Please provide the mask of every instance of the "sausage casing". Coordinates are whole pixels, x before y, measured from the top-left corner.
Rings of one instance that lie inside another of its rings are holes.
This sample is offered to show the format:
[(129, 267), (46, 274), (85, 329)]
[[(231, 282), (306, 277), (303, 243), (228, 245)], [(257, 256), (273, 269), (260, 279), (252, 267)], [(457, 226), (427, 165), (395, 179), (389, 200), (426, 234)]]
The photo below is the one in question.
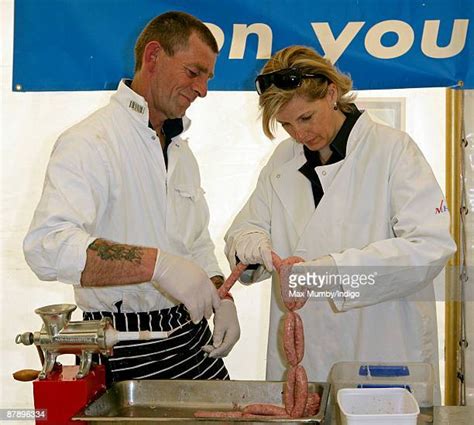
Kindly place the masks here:
[(303, 366), (300, 365), (296, 367), (295, 392), (294, 390), (294, 406), (291, 415), (294, 418), (298, 418), (303, 416), (304, 411), (306, 404), (308, 396), (308, 382), (306, 372)]
[(242, 411), (245, 414), (249, 414), (267, 416), (282, 416), (287, 415), (285, 408), (280, 406), (270, 404), (260, 403), (251, 404), (244, 407)]
[(292, 312), (295, 318), (294, 329), (294, 344), (297, 364), (301, 363), (303, 359), (304, 355), (304, 331), (302, 319), (298, 313)]

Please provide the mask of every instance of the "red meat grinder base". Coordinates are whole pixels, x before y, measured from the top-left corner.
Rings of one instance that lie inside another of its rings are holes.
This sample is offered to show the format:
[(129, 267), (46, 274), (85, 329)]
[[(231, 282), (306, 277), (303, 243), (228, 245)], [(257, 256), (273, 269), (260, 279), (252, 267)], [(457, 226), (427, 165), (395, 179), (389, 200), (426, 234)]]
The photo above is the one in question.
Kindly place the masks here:
[(77, 379), (76, 376), (80, 366), (63, 366), (55, 367), (53, 371), (48, 375), (47, 379), (41, 380), (36, 379), (33, 383), (34, 401), (37, 417), (36, 423), (39, 425), (47, 425), (45, 424), (57, 425), (72, 424), (77, 425), (78, 422), (71, 420), (71, 417), (94, 400), (102, 393), (106, 390), (105, 367), (102, 365), (92, 365), (89, 373), (83, 379)]

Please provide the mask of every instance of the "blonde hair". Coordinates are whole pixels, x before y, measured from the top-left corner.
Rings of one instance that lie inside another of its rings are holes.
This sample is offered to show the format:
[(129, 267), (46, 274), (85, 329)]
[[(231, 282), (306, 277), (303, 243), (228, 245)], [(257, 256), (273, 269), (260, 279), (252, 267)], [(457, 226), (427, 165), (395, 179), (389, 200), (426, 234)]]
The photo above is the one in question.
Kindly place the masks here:
[(295, 95), (299, 95), (309, 100), (321, 99), (325, 97), (330, 83), (334, 83), (337, 89), (337, 107), (344, 112), (352, 111), (351, 103), (355, 100), (355, 94), (348, 94), (352, 89), (352, 79), (338, 70), (329, 61), (318, 54), (314, 49), (303, 46), (290, 46), (275, 53), (264, 66), (261, 73), (263, 74), (294, 67), (307, 74), (321, 74), (323, 78), (304, 78), (300, 87), (289, 90), (278, 89), (274, 84), (259, 97), (259, 104), (261, 111), (263, 132), (271, 139), (275, 138), (273, 132), (276, 126), (275, 116), (281, 108), (289, 102)]

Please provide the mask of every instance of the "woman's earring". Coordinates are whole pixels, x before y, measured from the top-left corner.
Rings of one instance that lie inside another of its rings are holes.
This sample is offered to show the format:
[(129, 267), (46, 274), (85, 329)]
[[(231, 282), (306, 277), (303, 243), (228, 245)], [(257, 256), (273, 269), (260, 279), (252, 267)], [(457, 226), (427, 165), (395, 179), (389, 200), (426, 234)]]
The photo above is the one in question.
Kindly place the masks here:
[(334, 107), (333, 108), (334, 110), (338, 110), (337, 102), (334, 102)]

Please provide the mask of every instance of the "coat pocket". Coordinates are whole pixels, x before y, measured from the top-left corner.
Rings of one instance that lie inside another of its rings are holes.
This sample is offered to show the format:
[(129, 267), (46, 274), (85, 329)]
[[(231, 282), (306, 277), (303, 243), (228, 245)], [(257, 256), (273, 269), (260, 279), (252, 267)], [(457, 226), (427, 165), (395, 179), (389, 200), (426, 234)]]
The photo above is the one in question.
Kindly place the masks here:
[(185, 185), (177, 187), (175, 189), (178, 195), (184, 198), (188, 198), (195, 202), (196, 202), (203, 198), (205, 192), (202, 188), (198, 186), (196, 187), (188, 186)]
[(200, 186), (180, 185), (175, 187), (168, 200), (167, 227), (167, 231), (169, 239), (174, 249), (182, 255), (193, 255), (193, 247), (196, 241), (207, 227), (209, 218), (209, 213), (204, 196), (204, 191)]

